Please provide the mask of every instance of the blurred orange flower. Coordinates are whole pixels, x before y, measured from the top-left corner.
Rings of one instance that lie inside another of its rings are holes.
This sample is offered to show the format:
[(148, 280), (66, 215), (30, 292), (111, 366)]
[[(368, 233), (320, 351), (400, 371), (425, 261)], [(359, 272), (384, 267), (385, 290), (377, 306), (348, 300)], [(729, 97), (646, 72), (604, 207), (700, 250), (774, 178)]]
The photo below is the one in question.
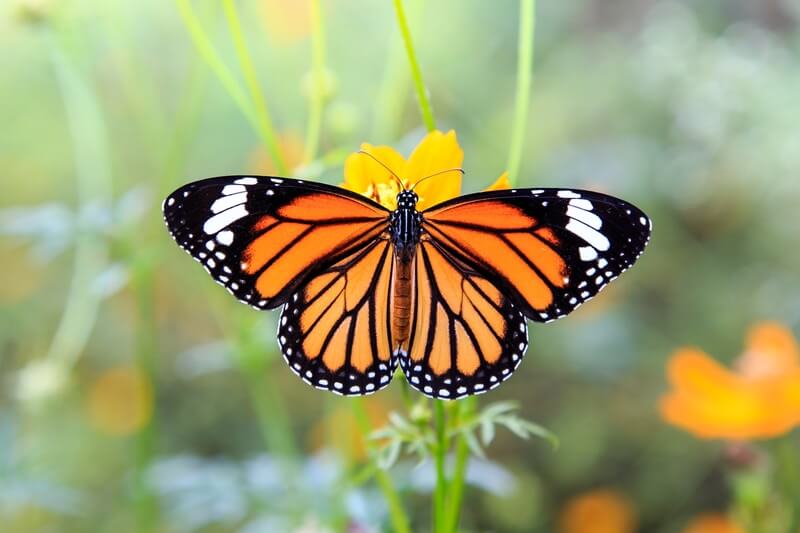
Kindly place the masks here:
[[(296, 169), (303, 161), (305, 147), (303, 139), (294, 132), (286, 132), (278, 135), (278, 147), (288, 169)], [(250, 167), (253, 173), (259, 175), (275, 175), (278, 173), (274, 163), (264, 147), (261, 143), (252, 153), (250, 157)]]
[(300, 40), (309, 35), (311, 30), (311, 23), (309, 2), (293, 0), (260, 0), (258, 6), (262, 21), (266, 27), (269, 37), (275, 40), (279, 44), (288, 45)]
[[(421, 210), (457, 196), (461, 193), (462, 177), (460, 172), (442, 173), (448, 170), (461, 168), (464, 156), (453, 129), (446, 133), (437, 130), (429, 133), (423, 138), (407, 160), (390, 146), (376, 146), (366, 143), (361, 144), (361, 150), (370, 154), (384, 165), (396, 173), (405, 188), (411, 187), (425, 177), (442, 172), (441, 179), (426, 180), (414, 188), (419, 197), (417, 209)], [(400, 186), (387, 169), (372, 158), (361, 153), (353, 153), (346, 159), (344, 169), (344, 182), (341, 187), (362, 194), (391, 209), (396, 209), (396, 197), (400, 190)], [(509, 188), (507, 173), (503, 173), (487, 190), (493, 190)]]
[(704, 513), (691, 520), (682, 533), (744, 533), (744, 530), (733, 521), (725, 515), (721, 513)]
[(636, 529), (637, 517), (630, 500), (618, 491), (611, 489), (596, 489), (580, 495), (567, 502), (561, 513), (559, 523), (561, 533), (631, 533)]
[(725, 368), (699, 349), (690, 347), (679, 349), (671, 356), (667, 371), (673, 390), (660, 400), (661, 416), (669, 423), (685, 429), (700, 438), (754, 439), (781, 436), (800, 423), (800, 350), (790, 330), (780, 324), (767, 322), (759, 324), (752, 328), (747, 336), (745, 352), (736, 362), (734, 371)]
[(153, 393), (151, 385), (145, 376), (134, 367), (120, 366), (106, 371), (90, 385), (87, 407), (90, 420), (95, 427), (107, 434), (123, 436), (131, 434), (139, 430), (147, 424), (152, 416), (153, 406)]

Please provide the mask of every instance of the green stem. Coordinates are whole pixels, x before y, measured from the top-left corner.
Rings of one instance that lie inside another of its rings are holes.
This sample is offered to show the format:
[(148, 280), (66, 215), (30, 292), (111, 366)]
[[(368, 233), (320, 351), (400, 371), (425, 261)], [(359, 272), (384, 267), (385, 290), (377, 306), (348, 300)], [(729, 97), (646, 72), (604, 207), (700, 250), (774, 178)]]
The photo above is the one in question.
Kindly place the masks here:
[(780, 476), (783, 482), (784, 501), (788, 502), (790, 515), (789, 520), (790, 526), (787, 531), (795, 532), (800, 530), (800, 460), (798, 456), (800, 449), (790, 434), (780, 440), (777, 444), (777, 449), (778, 463), (780, 467)]
[[(155, 319), (156, 313), (154, 299), (154, 273), (150, 258), (145, 258), (135, 268), (133, 281), (136, 297), (138, 316), (138, 322), (136, 358), (138, 369), (155, 395), (154, 362), (157, 355), (158, 337), (158, 330)], [(135, 488), (136, 511), (138, 523), (138, 531), (143, 532), (155, 531), (157, 519), (157, 501), (145, 478), (146, 473), (154, 454), (156, 437), (155, 399), (150, 419), (138, 432), (136, 437)]]
[(260, 85), (258, 80), (242, 30), (236, 6), (234, 0), (223, 0), (225, 14), (234, 43), (237, 55), (252, 101), (255, 106), (257, 129), (272, 159), (276, 169), (282, 175), (287, 175), (287, 167), (281, 153), (271, 116), (266, 105)]
[[(111, 174), (104, 121), (95, 96), (74, 62), (63, 53), (52, 35), (48, 34), (48, 43), (55, 69), (56, 79), (63, 101), (73, 149), (79, 209), (91, 203), (110, 205), (112, 196), (111, 189)], [(65, 369), (72, 365), (82, 354), (97, 318), (101, 298), (92, 288), (92, 284), (108, 263), (108, 250), (105, 241), (90, 232), (88, 228), (80, 227), (75, 236), (74, 266), (63, 313), (47, 353), (46, 358)]]
[(433, 531), (436, 533), (443, 533), (446, 529), (446, 498), (447, 480), (445, 470), (445, 462), (448, 445), (444, 400), (434, 400), (434, 418), (436, 442), (434, 449), (434, 458), (436, 474), (436, 482), (434, 494), (433, 511)]
[(246, 95), (215, 49), (192, 7), (190, 0), (175, 0), (182, 20), (189, 32), (195, 47), (202, 58), (211, 69), (220, 81), (233, 100), (251, 124), (255, 126), (257, 121), (252, 107)]
[(289, 458), (295, 455), (296, 447), (290, 422), (287, 416), (288, 411), (284, 405), (277, 388), (271, 379), (264, 355), (265, 349), (257, 340), (255, 332), (261, 323), (252, 317), (235, 312), (231, 319), (231, 324), (239, 324), (239, 335), (234, 342), (235, 355), (247, 386), (266, 448), (270, 451)]
[(394, 6), (398, 23), (405, 46), (417, 94), (421, 115), (426, 127), (429, 132), (436, 129), (436, 125), (428, 95), (414, 49), (409, 28), (402, 4), (402, 0), (394, 0)]
[[(236, 51), (249, 89), (253, 98), (251, 102), (247, 95), (215, 49), (192, 7), (190, 0), (175, 0), (182, 20), (187, 29), (198, 52), (220, 81), (246, 119), (255, 129), (268, 151), (278, 172), (282, 174), (286, 174), (286, 166), (278, 148), (277, 137), (274, 132), (267, 108), (261, 96), (261, 92), (240, 30), (234, 6), (225, 5), (229, 25), (237, 24), (237, 31), (232, 27), (231, 32), (235, 41)], [(232, 22), (231, 16), (236, 17)]]
[(310, 106), (306, 135), (304, 163), (309, 164), (316, 158), (320, 141), (322, 117), (326, 97), (324, 83), (325, 49), (325, 38), (321, 3), (320, 0), (310, 0), (310, 7), (312, 50), (312, 60)]
[(518, 177), (521, 160), (527, 120), (533, 67), (535, 24), (535, 0), (520, 0), (517, 77), (514, 118), (508, 163), (508, 179), (512, 186), (516, 184)]
[[(450, 497), (446, 522), (446, 532), (454, 532), (457, 530), (464, 490), (466, 470), (470, 453), (469, 447), (466, 438), (460, 436), (456, 445), (455, 460), (453, 475), (450, 485)], [(475, 408), (477, 401), (476, 397), (467, 397), (458, 403), (459, 410), (458, 423), (460, 423), (466, 418), (471, 415)]]
[(369, 436), (372, 431), (368, 416), (364, 407), (362, 398), (355, 397), (350, 400), (351, 407), (358, 426), (367, 447), (370, 459), (378, 485), (383, 494), (389, 508), (390, 518), (393, 530), (397, 533), (410, 533), (410, 527), (408, 518), (405, 513), (400, 497), (388, 473), (375, 464), (371, 454), (372, 446)]

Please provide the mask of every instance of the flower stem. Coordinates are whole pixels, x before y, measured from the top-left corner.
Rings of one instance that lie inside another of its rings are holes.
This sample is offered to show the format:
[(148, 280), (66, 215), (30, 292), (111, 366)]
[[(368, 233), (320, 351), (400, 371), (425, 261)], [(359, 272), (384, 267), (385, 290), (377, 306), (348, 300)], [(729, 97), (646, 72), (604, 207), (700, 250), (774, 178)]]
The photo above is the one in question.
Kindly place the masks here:
[(777, 457), (781, 475), (784, 494), (784, 501), (789, 502), (789, 522), (790, 526), (787, 531), (796, 531), (800, 530), (800, 461), (798, 457), (800, 450), (790, 434), (780, 440), (777, 444)]
[(312, 45), (312, 58), (310, 105), (306, 134), (304, 163), (309, 164), (316, 158), (320, 141), (322, 117), (326, 97), (323, 77), (325, 66), (325, 37), (321, 4), (320, 0), (310, 0), (311, 35)]
[[(375, 464), (370, 453), (368, 455), (374, 469), (374, 473), (379, 487), (383, 494), (389, 508), (390, 518), (393, 530), (397, 533), (410, 533), (410, 527), (408, 518), (405, 513), (400, 497), (388, 473)], [(351, 407), (358, 426), (366, 445), (368, 452), (372, 452), (372, 442), (368, 439), (372, 429), (361, 397), (355, 397), (350, 400)]]
[(238, 107), (251, 124), (255, 126), (256, 121), (253, 109), (246, 95), (239, 84), (214, 48), (207, 34), (200, 23), (198, 18), (192, 7), (190, 0), (176, 0), (181, 19), (189, 32), (195, 47), (202, 58), (215, 74)]
[(447, 480), (445, 470), (445, 462), (448, 445), (446, 426), (446, 418), (444, 400), (434, 400), (434, 414), (435, 434), (436, 442), (434, 448), (434, 456), (436, 475), (436, 481), (433, 506), (433, 531), (436, 533), (443, 533), (446, 529), (446, 502)]
[[(240, 31), (232, 32), (240, 62), (253, 99), (252, 103), (215, 49), (192, 7), (190, 0), (175, 0), (182, 20), (187, 29), (198, 52), (202, 58), (215, 74), (244, 116), (254, 128), (267, 148), (275, 166), (279, 173), (286, 174), (286, 166), (278, 149), (277, 139), (266, 107), (261, 96), (261, 92), (250, 61), (248, 52)], [(229, 17), (227, 4), (225, 15)], [(232, 15), (236, 15), (235, 6)]]
[[(450, 483), (450, 498), (447, 510), (446, 525), (445, 531), (449, 532), (453, 532), (457, 531), (458, 524), (464, 489), (465, 477), (469, 456), (469, 448), (465, 436), (460, 436), (456, 445), (455, 462), (452, 479)], [(458, 422), (460, 422), (474, 411), (477, 400), (475, 397), (467, 397), (459, 402)]]
[(255, 107), (257, 129), (272, 159), (276, 169), (282, 175), (287, 174), (287, 168), (282, 156), (280, 150), (272, 119), (265, 102), (263, 95), (242, 30), (237, 9), (234, 0), (223, 0), (223, 5), (230, 32), (233, 39), (238, 59), (253, 103)]
[[(79, 211), (91, 204), (110, 205), (112, 201), (112, 175), (104, 120), (96, 97), (73, 59), (62, 52), (55, 35), (47, 34), (48, 42), (55, 72), (55, 77), (64, 105), (73, 150)], [(80, 358), (98, 317), (100, 297), (91, 287), (93, 282), (107, 266), (109, 253), (106, 243), (81, 224), (75, 236), (74, 266), (63, 313), (45, 357), (65, 370)]]
[(528, 113), (533, 65), (535, 25), (535, 0), (520, 0), (517, 77), (514, 118), (508, 163), (508, 179), (512, 186), (516, 184), (520, 166)]
[(423, 121), (426, 127), (429, 132), (436, 129), (436, 125), (427, 91), (415, 53), (407, 21), (402, 4), (402, 0), (394, 0), (394, 6), (398, 23), (404, 42), (417, 94), (419, 106)]

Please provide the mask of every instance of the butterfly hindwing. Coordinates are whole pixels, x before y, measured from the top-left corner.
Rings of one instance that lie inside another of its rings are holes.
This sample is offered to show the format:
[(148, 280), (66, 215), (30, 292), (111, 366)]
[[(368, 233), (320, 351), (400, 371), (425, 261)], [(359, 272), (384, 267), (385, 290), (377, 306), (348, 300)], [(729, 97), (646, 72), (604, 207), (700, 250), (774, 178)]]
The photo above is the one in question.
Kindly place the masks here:
[(503, 293), (513, 299), (529, 319), (545, 322), (564, 316), (595, 295), (612, 280), (632, 265), (641, 254), (650, 237), (651, 222), (643, 212), (631, 204), (604, 194), (579, 190), (551, 189), (514, 189), (473, 194), (447, 201), (423, 212), (423, 230), (440, 246), (496, 283)]
[(363, 249), (343, 259), (319, 273), (288, 300), (282, 311), (278, 334), (282, 352), (291, 369), (305, 381), (314, 386), (344, 395), (370, 394), (388, 385), (397, 365), (397, 356), (391, 353), (390, 294), (393, 263), (392, 245), (388, 239), (379, 239)]
[(164, 216), (171, 234), (178, 244), (200, 262), (216, 281), (224, 286), (241, 301), (260, 309), (274, 308), (282, 304), (315, 272), (374, 241), (387, 228), (389, 211), (364, 197), (336, 187), (294, 179), (257, 176), (229, 176), (202, 180), (183, 186), (167, 197), (164, 203)]
[(429, 238), (423, 237), (415, 258), (415, 286), (410, 340), (407, 352), (399, 359), (410, 385), (429, 397), (448, 399), (482, 393), (493, 388), (509, 377), (520, 363), (528, 344), (526, 319), (510, 300), (489, 280), (453, 257)]

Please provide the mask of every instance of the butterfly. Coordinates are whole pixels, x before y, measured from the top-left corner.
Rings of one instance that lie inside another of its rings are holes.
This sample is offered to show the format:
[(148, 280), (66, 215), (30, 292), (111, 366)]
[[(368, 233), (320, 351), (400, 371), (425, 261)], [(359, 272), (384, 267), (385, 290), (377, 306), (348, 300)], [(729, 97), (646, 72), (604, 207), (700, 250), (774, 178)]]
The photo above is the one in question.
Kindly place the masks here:
[(528, 347), (527, 321), (550, 322), (575, 310), (632, 265), (643, 252), (651, 233), (651, 221), (639, 208), (612, 196), (578, 189), (524, 188), (467, 194), (417, 212), (418, 194), (404, 187), (397, 196), (397, 208), (393, 211), (357, 193), (326, 184), (280, 177), (237, 175), (205, 179), (182, 186), (166, 198), (162, 209), (171, 236), (237, 299), (261, 311), (282, 306), (277, 335), (282, 354), (294, 373), (313, 386), (344, 395), (370, 394), (388, 385), (399, 364), (410, 385), (428, 397), (450, 399), (486, 392), (513, 375)]

